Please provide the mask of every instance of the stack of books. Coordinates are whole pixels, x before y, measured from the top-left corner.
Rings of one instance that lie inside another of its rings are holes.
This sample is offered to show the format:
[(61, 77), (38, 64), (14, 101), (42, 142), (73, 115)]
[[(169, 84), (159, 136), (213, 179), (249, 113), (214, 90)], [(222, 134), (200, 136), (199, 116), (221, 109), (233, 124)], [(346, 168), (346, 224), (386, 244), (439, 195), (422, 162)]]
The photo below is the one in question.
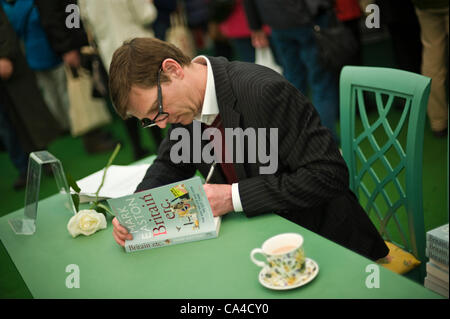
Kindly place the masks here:
[(449, 248), (449, 224), (447, 224), (427, 232), (426, 239), (426, 255), (429, 259), (426, 265), (427, 275), (424, 282), (424, 286), (437, 293), (448, 298), (449, 296), (449, 254), (448, 256)]

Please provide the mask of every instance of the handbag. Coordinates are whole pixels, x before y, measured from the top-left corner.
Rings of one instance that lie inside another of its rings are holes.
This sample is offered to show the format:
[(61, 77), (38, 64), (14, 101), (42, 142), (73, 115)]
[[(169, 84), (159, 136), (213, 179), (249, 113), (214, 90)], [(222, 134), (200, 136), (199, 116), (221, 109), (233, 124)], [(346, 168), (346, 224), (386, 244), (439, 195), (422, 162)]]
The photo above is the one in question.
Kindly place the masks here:
[(70, 105), (69, 114), (71, 125), (71, 136), (80, 136), (98, 127), (111, 123), (112, 119), (111, 115), (105, 103), (104, 99), (100, 98), (96, 98), (92, 96), (92, 90), (93, 86), (91, 77), (88, 70), (83, 68), (73, 69), (66, 65), (65, 64), (65, 69), (67, 80), (67, 87)]
[(108, 78), (107, 72), (104, 67), (100, 56), (98, 52), (94, 47), (90, 46), (85, 46), (81, 48), (81, 67), (88, 71), (91, 76), (92, 80), (92, 97), (105, 98), (109, 97)]
[(84, 69), (88, 70), (91, 75), (92, 81), (92, 96), (99, 98), (109, 98), (108, 74), (103, 64), (99, 51), (98, 47), (90, 28), (89, 24), (86, 24), (85, 31), (89, 45), (82, 47), (80, 51), (81, 55), (81, 65)]
[[(350, 29), (337, 19), (336, 15), (332, 9), (331, 9), (323, 13), (329, 15), (329, 23), (327, 27), (321, 27), (317, 24), (311, 23), (316, 44), (320, 63), (326, 69), (339, 72), (346, 65), (351, 64), (354, 57), (358, 50), (358, 44), (353, 34)], [(305, 10), (309, 11), (307, 4), (305, 4)]]
[(255, 64), (257, 64), (265, 66), (272, 69), (277, 72), (281, 74), (282, 74), (282, 68), (276, 63), (271, 50), (269, 46), (264, 48), (256, 48), (255, 51)]
[(191, 58), (195, 57), (196, 53), (196, 49), (194, 41), (193, 36), (187, 25), (186, 18), (185, 14), (183, 10), (178, 9), (170, 15), (170, 26), (166, 33), (166, 40), (177, 47), (187, 56)]

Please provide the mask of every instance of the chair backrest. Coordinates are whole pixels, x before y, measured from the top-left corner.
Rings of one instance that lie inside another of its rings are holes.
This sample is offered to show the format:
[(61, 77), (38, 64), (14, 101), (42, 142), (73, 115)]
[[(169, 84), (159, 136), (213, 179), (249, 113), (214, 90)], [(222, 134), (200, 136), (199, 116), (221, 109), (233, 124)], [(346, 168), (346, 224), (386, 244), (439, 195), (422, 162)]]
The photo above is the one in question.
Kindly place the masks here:
[[(383, 238), (410, 252), (424, 264), (425, 260), (425, 237), (422, 188), (422, 166), (425, 117), (431, 82), (430, 78), (410, 72), (388, 68), (345, 66), (340, 75), (340, 103), (341, 143), (343, 156), (349, 168), (350, 180), (350, 187), (354, 192), (378, 229)], [(367, 111), (372, 106), (372, 113)]]

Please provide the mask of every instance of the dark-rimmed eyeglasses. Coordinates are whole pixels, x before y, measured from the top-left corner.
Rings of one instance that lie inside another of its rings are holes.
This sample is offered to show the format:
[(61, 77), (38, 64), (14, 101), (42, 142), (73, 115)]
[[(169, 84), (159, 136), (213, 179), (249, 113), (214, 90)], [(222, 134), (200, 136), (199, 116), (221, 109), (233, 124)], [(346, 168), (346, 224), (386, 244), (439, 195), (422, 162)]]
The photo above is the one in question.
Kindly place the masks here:
[(157, 79), (157, 95), (159, 107), (158, 113), (153, 119), (153, 120), (146, 118), (142, 119), (141, 122), (143, 128), (147, 128), (155, 126), (159, 122), (164, 121), (169, 115), (168, 113), (163, 111), (162, 98), (162, 92), (160, 82), (160, 76), (162, 71), (162, 67), (158, 72)]

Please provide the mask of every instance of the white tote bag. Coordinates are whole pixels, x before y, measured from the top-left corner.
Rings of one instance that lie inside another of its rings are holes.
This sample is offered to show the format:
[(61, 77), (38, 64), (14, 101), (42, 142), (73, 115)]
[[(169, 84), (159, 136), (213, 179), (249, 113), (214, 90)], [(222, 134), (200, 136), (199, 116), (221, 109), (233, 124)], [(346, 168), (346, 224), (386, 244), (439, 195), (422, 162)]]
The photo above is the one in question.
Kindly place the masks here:
[(179, 9), (171, 14), (170, 19), (170, 28), (166, 32), (166, 41), (176, 46), (186, 55), (192, 59), (197, 54), (194, 40), (191, 32), (187, 25), (186, 18), (184, 11)]
[(269, 46), (264, 48), (256, 48), (255, 51), (255, 63), (261, 65), (268, 67), (281, 74), (282, 74), (282, 68), (276, 63), (271, 50)]
[(92, 79), (88, 71), (82, 68), (77, 68), (78, 77), (74, 77), (69, 67), (65, 65), (65, 69), (67, 78), (67, 86), (70, 105), (70, 109), (69, 113), (71, 125), (71, 134), (73, 137), (82, 135), (94, 129), (110, 123), (112, 119), (111, 115), (105, 103), (104, 99), (100, 98), (96, 98), (92, 96)]

